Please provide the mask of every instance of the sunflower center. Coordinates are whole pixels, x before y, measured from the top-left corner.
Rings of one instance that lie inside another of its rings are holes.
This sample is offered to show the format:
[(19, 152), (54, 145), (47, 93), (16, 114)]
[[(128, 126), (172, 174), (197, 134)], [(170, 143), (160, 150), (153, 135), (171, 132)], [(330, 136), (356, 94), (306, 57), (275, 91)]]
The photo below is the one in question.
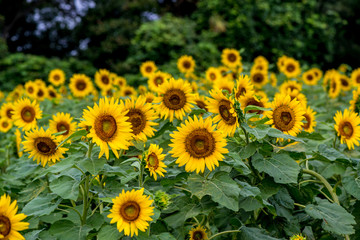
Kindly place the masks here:
[(255, 74), (253, 78), (254, 82), (258, 83), (262, 83), (264, 79), (264, 78), (263, 74), (259, 73)]
[(188, 61), (184, 61), (183, 63), (183, 67), (187, 69), (189, 69), (191, 67), (191, 63)]
[(28, 91), (30, 94), (34, 92), (34, 90), (32, 86), (31, 85), (28, 89)]
[[(264, 104), (260, 101), (258, 101), (253, 98), (249, 100), (246, 104), (246, 106), (252, 105), (260, 107), (264, 107)], [(250, 110), (247, 112), (252, 113), (258, 113), (256, 114), (260, 115), (264, 112), (261, 110)]]
[(110, 81), (108, 77), (104, 75), (104, 76), (101, 77), (101, 81), (105, 84), (107, 84), (105, 85), (109, 84)]
[(32, 122), (34, 120), (35, 116), (35, 111), (33, 107), (28, 106), (24, 107), (21, 111), (21, 114), (22, 120), (28, 123)]
[(331, 84), (332, 92), (335, 92), (336, 90), (336, 83), (334, 79)]
[(211, 133), (206, 129), (202, 129), (198, 129), (194, 130), (189, 134), (187, 136), (185, 140), (185, 146), (186, 150), (190, 155), (191, 156), (197, 158), (204, 158), (209, 156), (214, 152), (215, 148), (215, 139)]
[(288, 72), (293, 72), (295, 70), (295, 66), (293, 64), (289, 64), (289, 66), (288, 64), (286, 68)]
[(7, 128), (9, 126), (8, 122), (4, 121), (3, 123), (2, 121), (2, 126), (3, 128)]
[(50, 97), (55, 98), (56, 96), (55, 92), (51, 90), (49, 92)]
[(192, 238), (195, 240), (203, 240), (204, 238), (203, 237), (203, 233), (200, 231), (195, 231), (193, 234)]
[(149, 164), (152, 168), (157, 169), (159, 165), (159, 161), (155, 153), (151, 153), (148, 157), (147, 161), (148, 161)]
[(57, 124), (57, 131), (60, 132), (67, 130), (66, 131), (66, 132), (61, 135), (66, 135), (68, 134), (70, 129), (70, 125), (66, 122), (62, 121), (58, 123)]
[(203, 101), (197, 100), (195, 101), (197, 106), (200, 108), (205, 110), (208, 111), (207, 107), (205, 106), (207, 106)]
[(294, 127), (295, 123), (295, 114), (293, 110), (288, 106), (287, 105), (283, 105), (278, 107), (273, 111), (273, 118), (274, 124), (276, 128), (282, 131), (288, 131), (292, 129)]
[(210, 79), (214, 81), (216, 79), (216, 75), (214, 73), (210, 73)]
[(219, 112), (222, 118), (225, 122), (226, 124), (230, 125), (234, 125), (236, 122), (236, 117), (233, 116), (230, 111), (231, 109), (231, 102), (223, 99), (219, 103)]
[(130, 96), (132, 93), (132, 91), (128, 90), (127, 89), (124, 93), (125, 96)]
[(164, 81), (162, 77), (156, 77), (154, 82), (156, 86), (158, 86), (162, 84), (163, 82)]
[(76, 84), (76, 88), (81, 91), (85, 89), (86, 87), (86, 82), (85, 81), (80, 79), (81, 80), (77, 80)]
[(146, 118), (144, 114), (141, 110), (137, 109), (130, 109), (128, 113), (125, 115), (129, 117), (128, 123), (129, 122), (131, 122), (132, 126), (133, 134), (137, 135), (143, 131), (146, 126)]
[(229, 53), (227, 57), (230, 62), (235, 62), (237, 58), (235, 54), (231, 53), (230, 54)]
[(182, 90), (178, 89), (169, 89), (164, 95), (163, 100), (166, 107), (172, 110), (176, 110), (181, 109), (185, 106), (186, 102), (186, 96), (184, 92)]
[(240, 87), (238, 91), (236, 93), (236, 97), (237, 99), (241, 96), (246, 94), (246, 89), (244, 87)]
[(13, 109), (7, 109), (6, 114), (6, 115), (10, 120), (12, 118), (13, 112), (12, 114)]
[(152, 72), (152, 67), (148, 66), (145, 68), (145, 71), (149, 73)]
[(121, 216), (127, 221), (133, 221), (137, 219), (140, 213), (140, 207), (138, 203), (132, 201), (128, 201), (130, 202), (127, 202), (121, 206), (120, 211)]
[(349, 86), (349, 83), (346, 79), (342, 78), (341, 80), (340, 78), (342, 86), (346, 86), (345, 87)]
[(95, 123), (94, 126), (96, 134), (101, 140), (106, 141), (110, 141), (111, 138), (115, 135), (117, 128), (116, 120), (115, 120), (113, 116), (109, 115), (102, 115), (104, 116), (99, 116), (95, 119)]
[(345, 138), (349, 138), (353, 135), (353, 131), (354, 131), (351, 123), (349, 122), (344, 122), (340, 128), (339, 127), (341, 135), (347, 137)]
[(57, 75), (54, 75), (53, 79), (56, 81), (60, 80), (60, 76), (56, 74)]
[(8, 217), (1, 215), (0, 216), (0, 234), (4, 236), (5, 237), (10, 233), (11, 229), (11, 223)]
[(44, 93), (42, 89), (38, 89), (40, 90), (37, 92), (38, 97), (43, 97), (44, 95)]
[(305, 117), (304, 122), (303, 128), (307, 130), (308, 128), (309, 130), (310, 124), (310, 120), (311, 122), (310, 116), (307, 114), (302, 115)]
[(225, 90), (226, 91), (230, 94), (231, 94), (231, 89), (227, 87), (222, 87), (221, 90)]
[(357, 76), (356, 78), (356, 82), (359, 83), (360, 83), (360, 76)]
[(55, 153), (57, 145), (56, 147), (56, 145), (51, 138), (47, 137), (39, 137), (35, 139), (34, 144), (38, 151), (43, 155), (52, 155)]
[(307, 77), (307, 80), (312, 81), (313, 80), (313, 76), (311, 75), (307, 75), (306, 79)]

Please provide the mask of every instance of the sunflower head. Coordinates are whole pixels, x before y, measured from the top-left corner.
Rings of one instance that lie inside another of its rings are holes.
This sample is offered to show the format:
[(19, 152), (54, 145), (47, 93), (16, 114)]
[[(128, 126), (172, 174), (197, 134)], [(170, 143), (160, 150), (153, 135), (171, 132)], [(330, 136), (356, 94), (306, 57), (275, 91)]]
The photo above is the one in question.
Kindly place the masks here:
[(192, 56), (184, 55), (180, 57), (177, 62), (177, 66), (180, 72), (185, 73), (190, 73), (194, 72), (195, 66), (195, 61)]
[(305, 84), (310, 85), (316, 85), (319, 79), (315, 74), (316, 73), (312, 70), (309, 70), (305, 72), (302, 75), (302, 79)]
[(25, 84), (25, 91), (26, 95), (30, 97), (31, 98), (36, 98), (36, 94), (38, 90), (38, 85), (32, 81), (27, 81)]
[(150, 76), (148, 80), (148, 85), (151, 90), (152, 91), (156, 93), (157, 93), (160, 87), (163, 83), (171, 78), (171, 75), (167, 73), (159, 71), (157, 71)]
[(206, 72), (205, 75), (206, 75), (206, 79), (211, 82), (214, 82), (222, 78), (221, 72), (220, 72), (218, 68), (213, 67), (209, 67)]
[(311, 133), (314, 131), (314, 127), (316, 126), (315, 116), (316, 112), (314, 111), (309, 107), (307, 107), (305, 111), (304, 118), (304, 123), (303, 127), (304, 131)]
[(147, 77), (147, 78), (151, 76), (157, 69), (156, 64), (155, 66), (155, 62), (151, 61), (146, 61), (141, 64), (140, 69), (141, 74), (143, 77)]
[[(258, 98), (254, 93), (250, 92), (240, 97), (239, 100), (242, 111), (243, 110), (248, 106), (252, 105), (264, 108), (268, 108), (270, 106), (270, 102), (269, 104), (267, 97)], [(256, 114), (261, 115), (264, 113), (263, 110), (250, 110), (247, 112), (254, 113), (258, 113)]]
[(226, 79), (221, 79), (215, 82), (214, 83), (214, 89), (217, 89), (222, 92), (222, 91), (226, 91), (228, 93), (226, 94), (231, 94), (233, 92), (234, 86), (234, 81)]
[(154, 199), (156, 207), (160, 210), (164, 210), (168, 208), (168, 207), (171, 203), (171, 196), (164, 192), (160, 190), (158, 190), (155, 194), (155, 199)]
[(95, 82), (98, 87), (102, 90), (106, 91), (110, 89), (112, 89), (111, 88), (113, 84), (112, 79), (108, 70), (104, 69), (101, 69), (95, 73)]
[(343, 74), (339, 74), (340, 86), (341, 90), (346, 91), (352, 90), (351, 89), (353, 85), (351, 81), (351, 78), (348, 78), (347, 76)]
[(157, 174), (160, 176), (164, 177), (164, 172), (167, 172), (164, 168), (168, 167), (163, 163), (164, 157), (165, 159), (165, 154), (162, 154), (163, 149), (159, 147), (160, 146), (154, 144), (150, 144), (150, 146), (145, 156), (146, 168), (150, 171), (150, 175), (154, 177), (155, 180), (157, 180)]
[(298, 76), (301, 72), (300, 63), (296, 60), (293, 58), (291, 58), (287, 57), (284, 61), (284, 65), (282, 69), (283, 73), (285, 74), (287, 78), (294, 78)]
[(50, 71), (48, 78), (49, 82), (55, 86), (58, 86), (64, 84), (65, 80), (66, 80), (65, 73), (63, 70), (59, 69), (54, 69)]
[(92, 82), (89, 77), (83, 74), (75, 74), (71, 77), (69, 87), (72, 93), (75, 97), (82, 98), (87, 96), (93, 91), (94, 87)]
[(221, 59), (222, 63), (232, 69), (236, 69), (237, 67), (241, 66), (241, 59), (242, 59), (238, 50), (234, 49), (225, 48), (222, 52)]
[(256, 69), (252, 71), (251, 71), (250, 75), (251, 79), (251, 82), (255, 87), (260, 88), (265, 85), (268, 81), (268, 72), (266, 71), (257, 70)]
[(1, 107), (0, 110), (0, 114), (2, 117), (3, 118), (7, 118), (11, 120), (12, 120), (12, 119), (14, 112), (14, 107), (13, 103), (9, 102), (8, 103), (4, 103)]
[(349, 110), (354, 112), (360, 114), (360, 97), (359, 99), (360, 93), (360, 88), (355, 89), (357, 90), (353, 90), (353, 97), (351, 101), (350, 102), (350, 106)]
[[(330, 98), (335, 98), (339, 96), (341, 89), (341, 87), (340, 74), (336, 71), (332, 72), (328, 75), (328, 93)], [(324, 76), (324, 80), (325, 82), (325, 78)]]
[(238, 99), (242, 96), (243, 96), (248, 93), (252, 93), (254, 92), (254, 88), (251, 82), (249, 77), (246, 75), (240, 75), (238, 79), (236, 84), (235, 97), (237, 99)]
[(190, 240), (204, 240), (208, 239), (206, 232), (206, 229), (203, 227), (199, 225), (198, 227), (191, 229), (189, 233), (190, 237)]
[(28, 98), (24, 98), (19, 100), (14, 104), (14, 114), (13, 118), (15, 126), (21, 127), (26, 131), (37, 127), (37, 120), (42, 118), (42, 112), (40, 109), (39, 104), (38, 104), (35, 99), (32, 103)]
[(298, 94), (302, 89), (302, 85), (296, 81), (287, 81), (282, 84), (281, 84), (279, 88), (280, 88), (280, 92), (285, 94), (286, 92), (287, 94), (289, 90), (291, 92), (296, 91)]
[(127, 82), (125, 78), (120, 76), (116, 76), (113, 80), (113, 85), (117, 87), (119, 89), (120, 89), (124, 86), (127, 85)]
[(13, 126), (13, 122), (9, 119), (4, 117), (5, 118), (0, 118), (0, 132), (4, 132), (5, 133), (9, 131), (12, 127)]
[(61, 112), (54, 115), (53, 115), (51, 120), (49, 122), (49, 128), (53, 133), (64, 132), (60, 135), (58, 135), (59, 140), (63, 140), (70, 136), (71, 134), (75, 132), (76, 128), (76, 124), (73, 120), (73, 116), (72, 118), (69, 113), (65, 113)]
[(341, 143), (346, 143), (349, 149), (354, 149), (354, 145), (359, 146), (360, 132), (360, 118), (358, 114), (354, 112), (352, 112), (347, 109), (345, 109), (343, 115), (342, 113), (338, 111), (335, 115), (334, 119), (335, 123), (334, 127), (339, 137), (340, 137)]
[(351, 80), (355, 87), (356, 85), (357, 87), (360, 86), (360, 68), (358, 68), (354, 70), (353, 71), (351, 74)]

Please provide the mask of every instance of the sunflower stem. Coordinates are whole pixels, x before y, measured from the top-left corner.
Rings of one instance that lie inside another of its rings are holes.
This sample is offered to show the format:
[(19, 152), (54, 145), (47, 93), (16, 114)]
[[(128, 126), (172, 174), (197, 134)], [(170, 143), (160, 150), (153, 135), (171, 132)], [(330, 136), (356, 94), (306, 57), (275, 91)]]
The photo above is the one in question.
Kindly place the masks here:
[(91, 154), (94, 144), (90, 139), (87, 155), (90, 160), (91, 158)]
[(240, 126), (243, 132), (244, 132), (246, 143), (248, 146), (249, 142), (249, 137), (247, 132), (244, 127), (240, 124)]
[(210, 237), (209, 240), (213, 239), (223, 234), (233, 233), (238, 232), (242, 232), (239, 230), (227, 230), (229, 231), (224, 231), (216, 234)]
[(139, 177), (139, 187), (142, 188), (143, 186), (143, 178), (144, 168), (142, 162), (142, 161), (143, 160), (139, 159), (140, 166)]
[(89, 188), (89, 176), (86, 175), (85, 177), (84, 186), (80, 185), (80, 189), (82, 193), (83, 197), (83, 210), (81, 222), (82, 225), (85, 225), (87, 217), (87, 215), (89, 204), (88, 198)]

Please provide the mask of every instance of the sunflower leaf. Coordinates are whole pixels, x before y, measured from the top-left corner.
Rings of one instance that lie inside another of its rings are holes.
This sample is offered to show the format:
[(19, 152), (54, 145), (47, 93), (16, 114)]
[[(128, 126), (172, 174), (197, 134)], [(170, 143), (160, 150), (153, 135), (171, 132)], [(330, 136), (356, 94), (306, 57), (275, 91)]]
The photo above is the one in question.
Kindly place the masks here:
[(66, 142), (71, 139), (76, 138), (76, 140), (81, 138), (81, 137), (86, 135), (87, 133), (87, 131), (85, 130), (81, 130), (77, 131), (72, 134), (61, 142), (60, 143), (56, 148), (57, 149), (61, 146)]

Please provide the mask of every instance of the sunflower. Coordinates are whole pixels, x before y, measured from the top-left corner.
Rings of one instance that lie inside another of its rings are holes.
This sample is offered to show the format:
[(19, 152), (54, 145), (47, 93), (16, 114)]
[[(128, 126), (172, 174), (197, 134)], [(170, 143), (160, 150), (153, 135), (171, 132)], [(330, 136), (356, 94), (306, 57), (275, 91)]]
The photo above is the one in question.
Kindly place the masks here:
[(281, 93), (287, 93), (289, 89), (290, 91), (291, 92), (295, 91), (300, 92), (302, 89), (302, 85), (299, 83), (295, 81), (287, 81), (285, 82), (284, 83), (280, 85), (279, 89)]
[(22, 85), (18, 85), (14, 90), (9, 93), (8, 94), (6, 98), (7, 103), (8, 102), (12, 102), (16, 101), (21, 98), (21, 97), (24, 93), (24, 91)]
[(270, 82), (273, 87), (276, 87), (277, 85), (277, 79), (276, 74), (272, 72), (271, 74), (270, 72)]
[(221, 57), (221, 62), (226, 66), (232, 69), (235, 69), (241, 65), (241, 59), (242, 59), (238, 50), (234, 49), (224, 48), (226, 49), (223, 49)]
[(162, 148), (155, 144), (150, 144), (150, 146), (145, 156), (146, 166), (146, 168), (150, 170), (150, 175), (154, 177), (155, 181), (157, 180), (157, 174), (160, 176), (164, 177), (164, 176), (163, 172), (167, 172), (164, 168), (168, 167), (163, 163), (163, 161), (166, 155), (162, 154), (163, 150)]
[(138, 87), (138, 91), (140, 95), (142, 95), (146, 93), (148, 91), (146, 86), (145, 85), (141, 85), (139, 86)]
[(0, 132), (4, 132), (5, 133), (7, 132), (12, 128), (13, 124), (11, 120), (7, 118), (1, 118), (0, 121)]
[(34, 82), (40, 87), (46, 87), (46, 83), (41, 79), (35, 79)]
[(99, 158), (105, 153), (107, 159), (109, 159), (109, 151), (108, 144), (117, 158), (119, 157), (117, 150), (124, 149), (128, 149), (128, 147), (131, 143), (131, 140), (133, 136), (132, 131), (132, 127), (131, 123), (127, 121), (128, 119), (122, 105), (118, 105), (118, 100), (105, 98), (101, 98), (98, 106), (95, 102), (94, 108), (88, 107), (88, 110), (84, 110), (83, 113), (84, 124), (91, 127), (88, 137), (93, 139), (94, 142), (99, 146), (101, 150), (99, 154)]
[(360, 134), (360, 118), (358, 114), (354, 112), (352, 112), (347, 109), (345, 109), (343, 114), (339, 111), (336, 113), (334, 118), (335, 122), (335, 123), (334, 127), (337, 133), (337, 134), (340, 138), (341, 144), (346, 143), (349, 149), (354, 149), (354, 145), (359, 146)]
[(139, 189), (141, 190), (123, 191), (119, 196), (112, 200), (114, 204), (110, 211), (111, 213), (106, 217), (111, 218), (110, 224), (117, 222), (117, 228), (120, 232), (124, 231), (124, 234), (127, 236), (131, 235), (131, 238), (135, 233), (136, 237), (138, 234), (138, 230), (145, 232), (149, 225), (148, 221), (152, 221), (152, 218), (150, 216), (154, 215), (153, 208), (155, 207), (151, 207), (153, 200), (148, 199), (151, 197), (144, 195), (143, 196), (144, 188)]
[(301, 72), (300, 63), (296, 60), (292, 58), (286, 58), (284, 63), (283, 72), (286, 76), (288, 78), (294, 78), (298, 76)]
[(305, 84), (313, 86), (314, 85), (316, 85), (319, 79), (320, 78), (316, 77), (315, 72), (313, 70), (309, 70), (305, 72), (302, 75), (302, 79)]
[(220, 79), (222, 79), (222, 75), (218, 68), (213, 67), (209, 67), (206, 72), (205, 75), (206, 75), (206, 79), (211, 82), (214, 82)]
[(278, 58), (277, 62), (277, 66), (280, 72), (284, 72), (285, 62), (285, 61), (288, 57), (284, 55), (282, 55), (282, 56)]
[(305, 110), (304, 118), (304, 122), (303, 129), (308, 132), (311, 133), (314, 131), (314, 127), (316, 126), (315, 116), (316, 112), (314, 111), (308, 106)]
[(147, 77), (147, 78), (151, 76), (157, 69), (157, 68), (154, 62), (152, 61), (146, 61), (141, 64), (140, 69), (141, 74), (143, 77)]
[(113, 80), (113, 85), (116, 86), (120, 89), (124, 86), (127, 85), (127, 82), (125, 78), (120, 76), (116, 76)]
[(154, 92), (158, 92), (159, 89), (162, 84), (166, 81), (171, 78), (171, 75), (167, 73), (159, 71), (158, 71), (154, 73), (149, 77), (148, 82), (149, 89), (153, 91)]
[(339, 75), (339, 72), (338, 71), (334, 69), (329, 69), (331, 70), (327, 70), (324, 75), (323, 81), (323, 85), (326, 86), (327, 86), (331, 78), (337, 75)]
[(339, 71), (343, 73), (347, 73), (346, 72), (349, 67), (347, 64), (341, 64), (338, 68)]
[(1, 101), (4, 97), (4, 94), (0, 89), (0, 99)]
[(24, 213), (17, 214), (18, 208), (16, 200), (12, 202), (10, 196), (3, 194), (0, 199), (0, 239), (9, 240), (22, 240), (26, 239), (18, 232), (29, 228), (29, 222), (21, 222), (27, 217)]
[(303, 116), (305, 112), (299, 101), (295, 99), (291, 100), (291, 96), (284, 94), (279, 95), (281, 96), (276, 96), (271, 104), (272, 110), (265, 113), (268, 118), (270, 119), (267, 123), (287, 134), (292, 136), (296, 136), (301, 130), (303, 125), (302, 121), (304, 117)]
[(314, 74), (317, 80), (317, 81), (321, 79), (323, 75), (323, 72), (318, 68), (313, 68), (309, 70), (313, 71)]
[(38, 84), (38, 88), (35, 95), (35, 99), (39, 101), (43, 101), (44, 100), (48, 97), (48, 93), (46, 85), (45, 86), (41, 84)]
[(189, 233), (190, 237), (190, 240), (207, 240), (208, 238), (206, 233), (206, 229), (204, 227), (200, 226), (199, 226), (195, 228), (192, 228)]
[(219, 89), (217, 90), (223, 91), (223, 90), (227, 91), (228, 94), (231, 94), (234, 88), (234, 81), (229, 80), (225, 79), (221, 79), (223, 80), (219, 80), (214, 83), (214, 89)]
[(58, 139), (61, 141), (65, 139), (75, 132), (77, 126), (76, 122), (73, 121), (73, 117), (71, 117), (69, 113), (65, 113), (61, 112), (54, 115), (53, 115), (51, 120), (49, 122), (49, 129), (50, 129), (52, 133), (54, 133), (66, 131), (60, 135), (58, 135)]
[(307, 105), (307, 99), (305, 95), (301, 93), (296, 89), (292, 90), (288, 89), (287, 90), (286, 92), (277, 93), (276, 92), (275, 97), (279, 96), (283, 94), (288, 95), (290, 96), (291, 100), (295, 99), (300, 102), (300, 103), (304, 108), (305, 109)]
[(44, 130), (41, 128), (39, 129), (34, 129), (26, 133), (25, 139), (27, 140), (22, 142), (24, 147), (24, 151), (30, 153), (29, 158), (34, 158), (37, 162), (38, 165), (41, 161), (41, 164), (44, 168), (47, 163), (50, 165), (56, 163), (56, 161), (60, 161), (60, 159), (65, 157), (62, 155), (69, 149), (62, 147), (58, 147), (59, 141), (57, 137), (52, 134), (50, 129)]
[(51, 85), (47, 87), (47, 92), (48, 92), (47, 94), (49, 99), (58, 99), (62, 96), (57, 92), (57, 90)]
[(355, 86), (359, 87), (360, 85), (360, 68), (358, 68), (354, 70), (353, 71), (351, 74), (351, 81), (354, 85)]
[(190, 73), (194, 72), (195, 66), (195, 62), (192, 56), (184, 55), (180, 57), (177, 62), (177, 66), (180, 72), (185, 73)]
[(137, 95), (137, 91), (135, 90), (136, 89), (128, 85), (127, 85), (125, 86), (124, 87), (120, 89), (120, 96), (123, 97), (136, 97)]
[(252, 93), (254, 92), (254, 88), (251, 82), (249, 77), (246, 75), (240, 75), (238, 79), (236, 85), (235, 94), (235, 98), (238, 99), (242, 96), (243, 96), (247, 93)]
[(252, 70), (250, 74), (251, 81), (254, 86), (258, 88), (262, 88), (268, 81), (268, 72), (266, 71), (256, 70)]
[(360, 88), (355, 89), (357, 90), (353, 90), (353, 97), (351, 101), (350, 99), (350, 105), (349, 110), (355, 112), (359, 114), (360, 112), (360, 97), (359, 99), (360, 93)]
[(19, 129), (16, 129), (15, 133), (16, 141), (16, 145), (18, 156), (18, 157), (22, 157), (23, 153), (21, 150), (21, 145), (20, 147), (22, 140), (21, 133)]
[(330, 98), (335, 98), (340, 94), (341, 88), (340, 74), (336, 72), (335, 72), (329, 76), (329, 88), (328, 93)]
[(224, 157), (223, 155), (229, 151), (225, 148), (226, 144), (226, 139), (224, 134), (220, 130), (215, 130), (216, 126), (213, 123), (211, 117), (205, 119), (194, 116), (194, 118), (188, 118), (185, 122), (185, 124), (181, 124), (174, 133), (170, 134), (172, 143), (168, 145), (173, 148), (170, 151), (172, 157), (177, 158), (176, 162), (180, 167), (185, 165), (185, 170), (188, 172), (196, 171), (197, 173), (204, 172), (206, 166), (211, 171), (215, 169), (215, 166), (219, 166), (219, 161), (222, 161)]
[(227, 136), (233, 136), (236, 130), (239, 126), (238, 119), (236, 112), (233, 105), (234, 105), (234, 101), (231, 97), (229, 98), (223, 95), (221, 91), (217, 90), (213, 90), (209, 93), (212, 97), (213, 98), (208, 98), (208, 107), (209, 111), (215, 114), (214, 121), (216, 124), (218, 121), (218, 129), (219, 129), (224, 132)]
[[(260, 107), (265, 108), (266, 108), (270, 107), (270, 103), (268, 101), (267, 97), (262, 97), (261, 99), (257, 98), (253, 92), (249, 92), (239, 98), (240, 106), (243, 111), (246, 107), (251, 105)], [(265, 112), (262, 110), (250, 110), (247, 112), (252, 113), (258, 113), (256, 114), (261, 115)]]
[(307, 240), (306, 237), (302, 236), (302, 234), (296, 234), (298, 235), (294, 235), (290, 237), (290, 240)]
[(104, 69), (98, 69), (100, 70), (95, 73), (95, 82), (98, 87), (102, 90), (106, 91), (110, 89), (111, 89), (113, 82), (112, 84), (112, 80), (110, 77), (110, 73), (108, 70)]
[(13, 103), (9, 102), (7, 103), (5, 103), (1, 106), (0, 113), (1, 116), (9, 119), (12, 120), (13, 114), (14, 114), (13, 110), (14, 112), (14, 107)]
[(192, 90), (192, 93), (197, 93), (198, 91), (198, 86), (196, 82), (194, 81), (191, 82), (187, 81), (189, 83)]
[(268, 63), (262, 62), (260, 63), (256, 63), (251, 67), (251, 71), (266, 71), (267, 73), (268, 69)]
[(26, 95), (30, 97), (31, 98), (36, 98), (36, 94), (38, 89), (38, 85), (36, 84), (32, 81), (29, 81), (25, 83), (25, 91)]
[(154, 136), (154, 131), (157, 131), (152, 127), (159, 124), (152, 121), (158, 118), (157, 116), (152, 108), (152, 103), (146, 103), (146, 97), (140, 96), (135, 100), (134, 98), (126, 99), (123, 110), (128, 118), (126, 121), (131, 123), (131, 127), (134, 139), (137, 141), (146, 141), (148, 137)]
[(204, 96), (200, 95), (197, 93), (198, 94), (194, 94), (194, 100), (196, 105), (200, 108), (206, 110), (204, 111), (208, 111), (208, 104)]
[(254, 59), (254, 63), (257, 64), (264, 64), (269, 65), (269, 63), (267, 59), (263, 56), (258, 56)]
[(340, 85), (342, 90), (344, 91), (348, 91), (351, 90), (351, 89), (353, 85), (351, 82), (351, 78), (349, 78), (345, 75), (343, 74), (339, 74)]
[(65, 72), (63, 70), (59, 69), (54, 69), (50, 71), (48, 78), (49, 82), (55, 86), (58, 86), (64, 84), (66, 78), (65, 77)]
[(28, 131), (29, 130), (37, 127), (37, 120), (42, 118), (42, 112), (40, 109), (39, 104), (38, 104), (35, 99), (32, 103), (28, 98), (24, 98), (22, 99), (17, 101), (14, 105), (14, 113), (13, 117), (14, 123), (17, 127), (22, 127), (24, 131)]
[(159, 96), (154, 101), (154, 103), (161, 103), (153, 106), (156, 108), (156, 112), (166, 119), (168, 118), (172, 123), (174, 117), (180, 120), (182, 120), (186, 113), (191, 111), (192, 104), (195, 104), (194, 96), (191, 92), (192, 90), (188, 82), (181, 79), (177, 80), (172, 78), (169, 80), (162, 84), (159, 90)]
[(152, 92), (148, 92), (144, 94), (145, 100), (146, 98), (145, 102), (148, 103), (152, 103), (156, 97)]
[(75, 74), (71, 77), (69, 87), (73, 95), (76, 97), (82, 98), (87, 96), (93, 91), (94, 87), (92, 82), (89, 77), (83, 74)]

